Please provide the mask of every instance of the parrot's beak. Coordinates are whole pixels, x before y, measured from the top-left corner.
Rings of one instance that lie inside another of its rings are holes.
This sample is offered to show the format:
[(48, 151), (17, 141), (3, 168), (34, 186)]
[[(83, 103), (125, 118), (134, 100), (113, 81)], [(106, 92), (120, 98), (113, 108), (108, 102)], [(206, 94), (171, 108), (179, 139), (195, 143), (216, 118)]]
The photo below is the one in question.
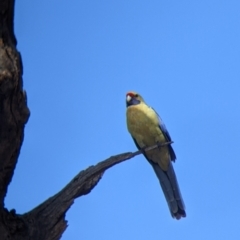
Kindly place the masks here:
[(127, 95), (127, 99), (126, 97), (127, 102), (130, 102), (132, 98), (131, 96)]

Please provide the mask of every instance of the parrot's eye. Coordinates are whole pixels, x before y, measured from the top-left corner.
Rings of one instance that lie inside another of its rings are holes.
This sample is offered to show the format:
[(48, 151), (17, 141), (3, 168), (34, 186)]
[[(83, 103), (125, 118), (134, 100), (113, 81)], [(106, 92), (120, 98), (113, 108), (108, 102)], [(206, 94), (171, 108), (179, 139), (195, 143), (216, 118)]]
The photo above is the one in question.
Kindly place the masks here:
[(136, 94), (135, 97), (138, 97), (140, 95)]

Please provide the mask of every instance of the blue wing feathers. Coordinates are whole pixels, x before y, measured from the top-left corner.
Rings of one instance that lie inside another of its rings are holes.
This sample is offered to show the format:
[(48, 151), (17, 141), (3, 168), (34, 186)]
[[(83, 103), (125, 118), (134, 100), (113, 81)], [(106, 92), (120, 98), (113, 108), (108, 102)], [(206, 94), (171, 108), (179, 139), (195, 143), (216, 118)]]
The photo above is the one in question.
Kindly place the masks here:
[[(171, 137), (164, 123), (158, 113), (152, 108), (158, 117), (159, 121), (159, 127), (163, 134), (166, 139), (166, 141), (172, 141)], [(170, 156), (172, 161), (175, 161), (176, 159), (176, 155), (171, 145), (168, 145)]]

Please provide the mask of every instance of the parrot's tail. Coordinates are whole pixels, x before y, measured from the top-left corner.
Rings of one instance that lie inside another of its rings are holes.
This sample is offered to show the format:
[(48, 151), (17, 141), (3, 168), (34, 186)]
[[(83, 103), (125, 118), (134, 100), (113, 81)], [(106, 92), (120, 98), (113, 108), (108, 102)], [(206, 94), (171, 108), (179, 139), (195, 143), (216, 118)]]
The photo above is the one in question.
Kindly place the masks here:
[(178, 184), (176, 176), (171, 162), (170, 161), (168, 169), (167, 171), (163, 171), (159, 165), (155, 163), (151, 162), (151, 164), (159, 180), (166, 199), (171, 213), (172, 217), (179, 219), (182, 217), (186, 217), (185, 207)]

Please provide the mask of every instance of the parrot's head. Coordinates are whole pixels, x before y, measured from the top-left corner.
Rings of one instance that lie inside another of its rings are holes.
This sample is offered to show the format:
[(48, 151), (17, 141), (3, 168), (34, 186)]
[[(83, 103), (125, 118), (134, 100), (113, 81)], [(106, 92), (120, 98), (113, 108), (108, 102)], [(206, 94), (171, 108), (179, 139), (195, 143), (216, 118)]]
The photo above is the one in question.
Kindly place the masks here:
[(132, 105), (136, 105), (142, 103), (140, 102), (144, 102), (144, 101), (140, 94), (139, 94), (135, 92), (131, 91), (132, 92), (127, 92), (126, 97), (126, 103), (127, 107), (131, 106)]

